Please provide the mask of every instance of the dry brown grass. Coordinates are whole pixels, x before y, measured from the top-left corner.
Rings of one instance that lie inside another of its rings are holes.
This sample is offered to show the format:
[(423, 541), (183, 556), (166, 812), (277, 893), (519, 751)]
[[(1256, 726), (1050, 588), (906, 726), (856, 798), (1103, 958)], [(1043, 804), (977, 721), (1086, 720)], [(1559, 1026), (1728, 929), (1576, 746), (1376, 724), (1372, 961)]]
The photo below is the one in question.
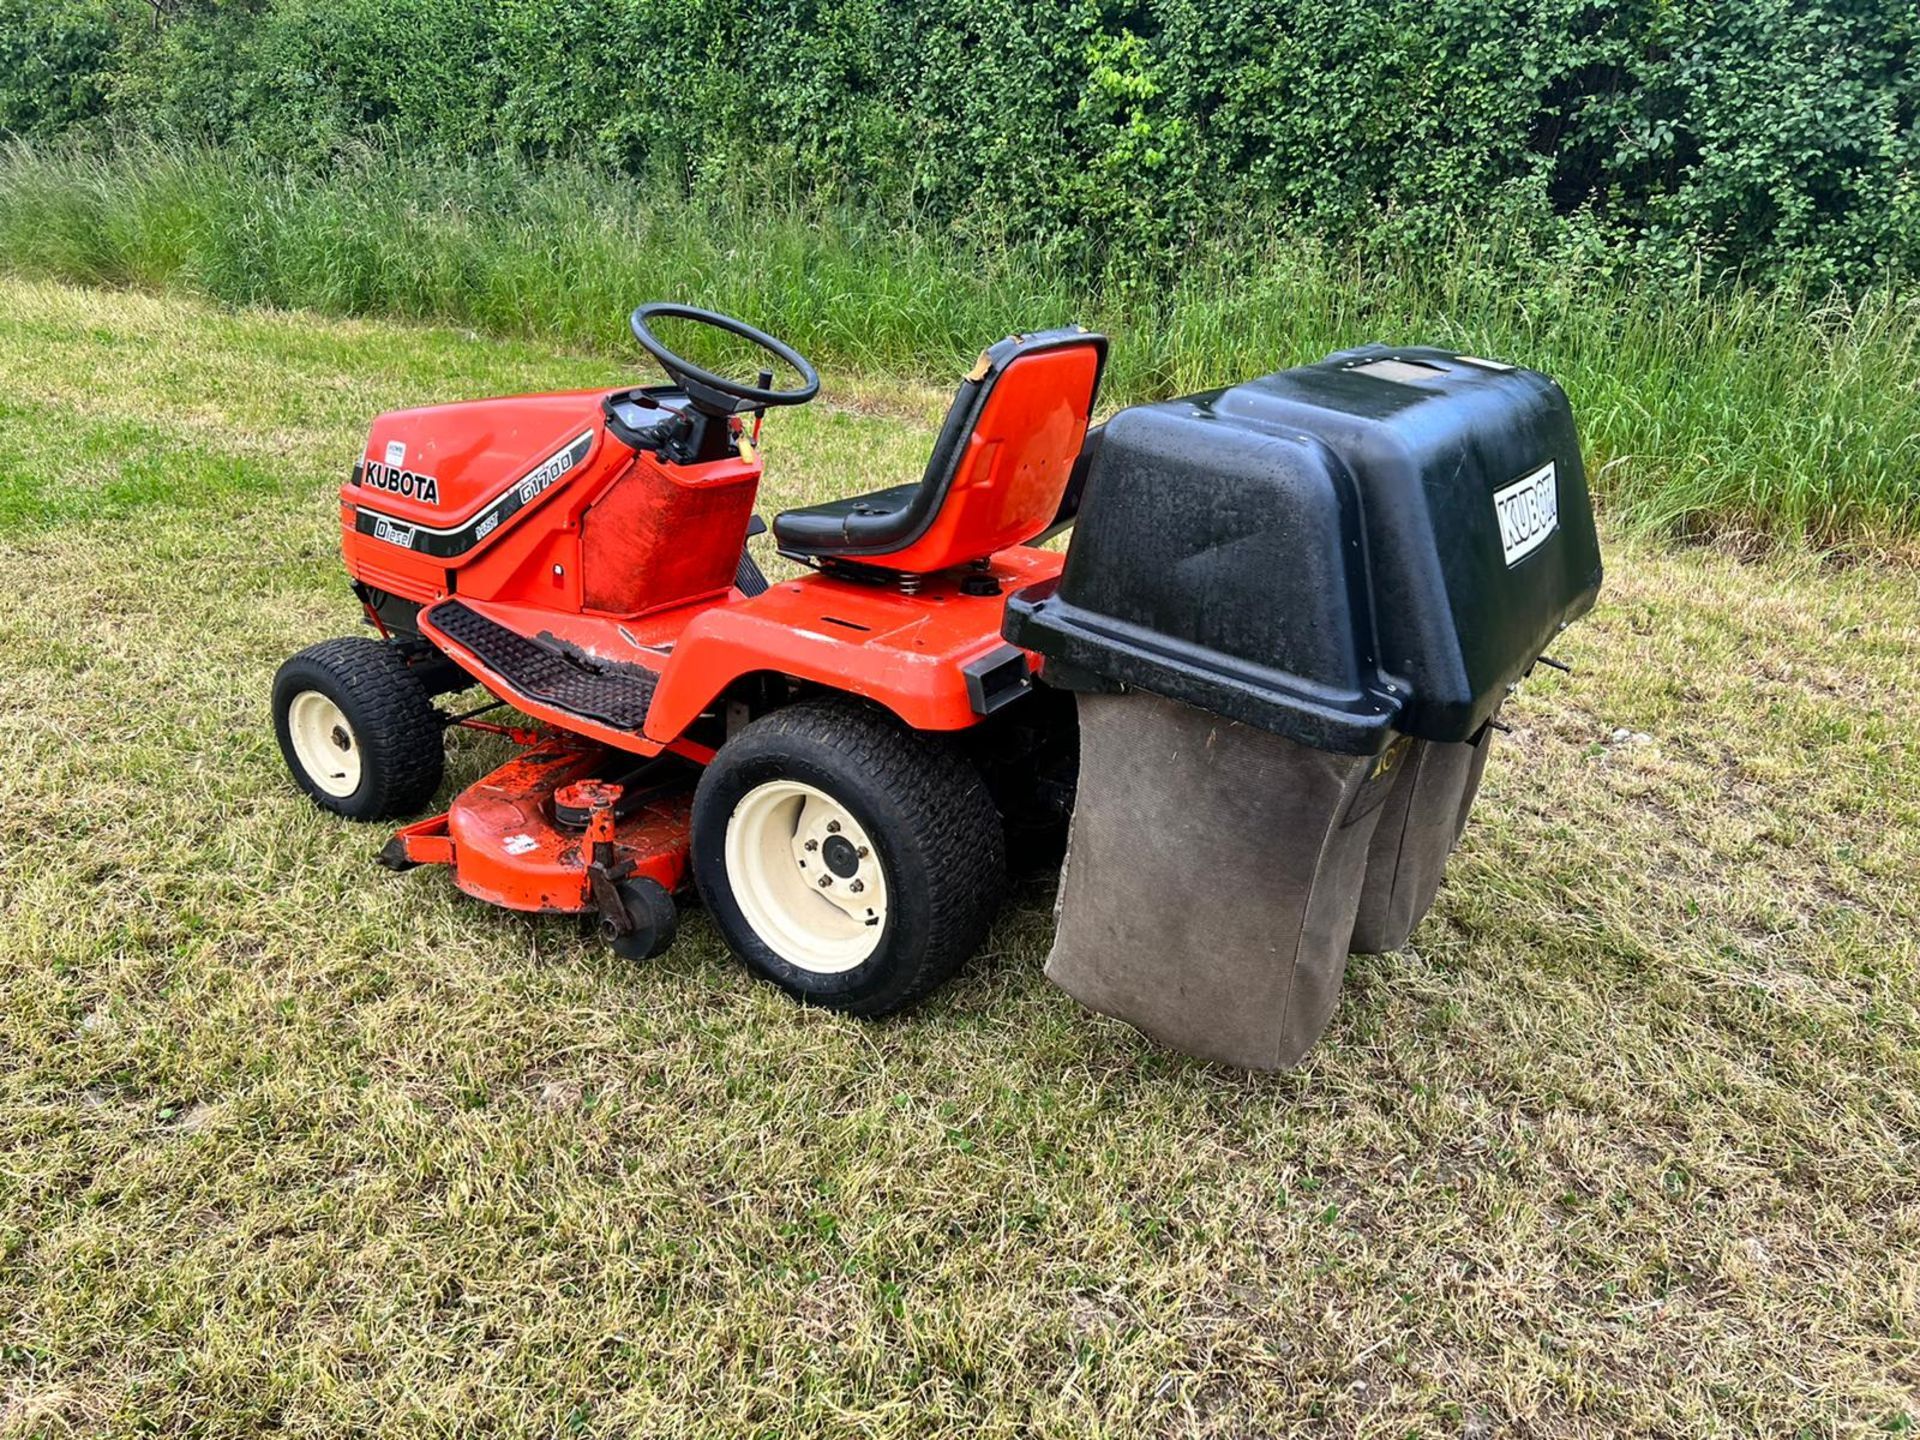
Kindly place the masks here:
[[(442, 332), (217, 311), (158, 299), (0, 284), (0, 556), (13, 580), (0, 647), (0, 1434), (870, 1436), (1876, 1434), (1920, 1424), (1919, 1008), (1920, 600), (1913, 571), (1734, 559), (1615, 541), (1601, 608), (1566, 637), (1575, 679), (1542, 673), (1520, 696), (1450, 883), (1408, 954), (1358, 960), (1332, 1032), (1300, 1072), (1257, 1078), (1188, 1062), (1080, 1009), (1041, 980), (1048, 896), (1029, 892), (967, 975), (914, 1017), (874, 1026), (798, 1009), (736, 968), (696, 910), (669, 958), (633, 967), (561, 924), (528, 922), (459, 898), (441, 875), (375, 869), (381, 834), (324, 819), (286, 783), (264, 713), (267, 678), (286, 652), (351, 627), (329, 499), (371, 412), (402, 401), (611, 379), (606, 364)], [(915, 472), (928, 437), (878, 385), (770, 423), (769, 507)], [(471, 779), (494, 752), (462, 737), (451, 777)]]

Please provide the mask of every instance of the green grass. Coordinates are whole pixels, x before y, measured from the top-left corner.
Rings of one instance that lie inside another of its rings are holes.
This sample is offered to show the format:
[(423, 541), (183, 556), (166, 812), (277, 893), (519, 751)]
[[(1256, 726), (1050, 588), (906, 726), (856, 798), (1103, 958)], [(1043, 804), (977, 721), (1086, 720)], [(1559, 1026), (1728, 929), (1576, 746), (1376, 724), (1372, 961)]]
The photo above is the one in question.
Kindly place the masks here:
[[(1357, 959), (1331, 1031), (1299, 1072), (1258, 1077), (1190, 1063), (1077, 1006), (1042, 980), (1050, 896), (1027, 891), (962, 978), (914, 1016), (874, 1025), (796, 1008), (732, 963), (696, 907), (667, 958), (626, 965), (564, 923), (527, 921), (462, 898), (437, 870), (394, 876), (373, 864), (384, 834), (328, 819), (293, 792), (272, 742), (264, 697), (285, 654), (356, 625), (337, 560), (335, 491), (375, 410), (429, 399), (620, 380), (620, 365), (526, 341), (0, 281), (0, 557), (12, 582), (0, 636), (0, 1435), (714, 1436), (1883, 1435), (1919, 1425), (1920, 863), (1920, 602), (1910, 570), (1662, 547), (1608, 529), (1609, 585), (1560, 650), (1578, 675), (1540, 674), (1520, 692), (1440, 902), (1405, 954)], [(834, 380), (820, 403), (769, 420), (766, 509), (911, 474), (931, 439), (938, 394)], [(493, 764), (497, 741), (457, 736), (450, 788)]]
[(70, 281), (196, 293), (222, 302), (437, 321), (615, 355), (633, 354), (623, 317), (642, 298), (684, 299), (740, 314), (792, 340), (827, 366), (944, 381), (1002, 333), (1078, 321), (1106, 329), (1116, 339), (1107, 397), (1117, 402), (1223, 384), (1369, 340), (1439, 342), (1551, 372), (1573, 396), (1594, 461), (1596, 486), (1620, 527), (1676, 535), (1717, 535), (1739, 547), (1911, 551), (1920, 522), (1920, 298), (1871, 293), (1851, 301), (1731, 288), (1710, 294), (1593, 267), (1578, 255), (1516, 253), (1498, 237), (1463, 230), (1452, 248), (1334, 254), (1316, 243), (1248, 236), (1233, 254), (1202, 255), (1165, 287), (1093, 288), (1019, 236), (972, 252), (744, 183), (738, 200), (691, 206), (665, 186), (559, 165), (532, 172), (504, 161), (447, 167), (373, 152), (320, 176), (279, 171), (232, 154), (146, 145), (101, 156), (13, 147), (0, 151), (0, 269)]

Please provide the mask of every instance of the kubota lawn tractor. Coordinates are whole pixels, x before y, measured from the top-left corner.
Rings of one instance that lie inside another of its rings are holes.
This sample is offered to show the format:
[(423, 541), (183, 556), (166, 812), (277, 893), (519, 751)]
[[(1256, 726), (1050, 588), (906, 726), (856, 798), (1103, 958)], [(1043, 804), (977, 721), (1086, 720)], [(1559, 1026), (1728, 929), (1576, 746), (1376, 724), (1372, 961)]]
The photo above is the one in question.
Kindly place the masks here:
[[(444, 731), (453, 724), (511, 735), (520, 752), (432, 817), (401, 828), (381, 855), (393, 869), (444, 863), (463, 892), (516, 910), (595, 916), (622, 955), (646, 958), (669, 945), (689, 880), (730, 947), (755, 971), (811, 1003), (878, 1016), (920, 999), (981, 945), (1001, 899), (1009, 855), (1067, 851), (1050, 975), (1083, 1000), (1191, 1052), (1253, 1066), (1291, 1064), (1327, 1023), (1349, 950), (1397, 949), (1426, 912), (1475, 793), (1500, 702), (1599, 587), (1599, 558), (1569, 409), (1545, 376), (1449, 351), (1371, 347), (1204, 395), (1130, 408), (1090, 428), (1107, 342), (1077, 328), (1012, 337), (989, 348), (960, 385), (921, 479), (776, 515), (772, 543), (811, 573), (770, 585), (749, 553), (765, 410), (812, 399), (819, 379), (798, 352), (736, 319), (655, 303), (635, 310), (631, 327), (669, 383), (436, 406), (380, 416), (341, 499), (346, 565), (373, 636), (325, 641), (286, 661), (273, 686), (275, 729), (294, 778), (324, 808), (361, 821), (403, 816), (426, 806), (442, 782)], [(673, 352), (654, 332), (660, 320), (709, 327), (759, 348), (797, 383), (728, 378)], [(494, 704), (443, 712), (435, 700), (478, 684)], [(479, 718), (501, 702), (532, 718), (525, 728)], [(1075, 524), (1066, 554), (1037, 546)]]

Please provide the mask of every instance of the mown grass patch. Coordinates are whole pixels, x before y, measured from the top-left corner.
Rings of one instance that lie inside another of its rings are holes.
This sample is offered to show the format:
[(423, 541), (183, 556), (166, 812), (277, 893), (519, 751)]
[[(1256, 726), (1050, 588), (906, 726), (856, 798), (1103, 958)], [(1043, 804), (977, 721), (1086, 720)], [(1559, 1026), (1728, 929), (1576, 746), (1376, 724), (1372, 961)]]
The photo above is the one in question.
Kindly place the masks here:
[(686, 203), (674, 188), (560, 163), (534, 171), (505, 161), (436, 164), (373, 152), (320, 175), (269, 166), (235, 153), (144, 145), (103, 155), (12, 146), (0, 152), (0, 267), (83, 283), (184, 290), (225, 302), (443, 322), (615, 356), (634, 353), (622, 317), (641, 299), (682, 299), (738, 314), (786, 337), (829, 367), (947, 382), (987, 342), (1009, 332), (1081, 321), (1115, 337), (1106, 395), (1114, 402), (1209, 388), (1368, 341), (1437, 343), (1530, 365), (1556, 376), (1574, 399), (1616, 525), (1656, 533), (1730, 538), (1739, 548), (1912, 549), (1920, 523), (1920, 298), (1877, 292), (1851, 298), (1652, 281), (1578, 253), (1536, 253), (1465, 225), (1449, 245), (1336, 252), (1315, 241), (1254, 234), (1203, 252), (1164, 282), (1090, 287), (1029, 236), (958, 251), (950, 240), (877, 225), (845, 211), (743, 184), (736, 199)]
[[(1079, 1008), (1041, 979), (1050, 896), (1027, 891), (963, 978), (916, 1015), (874, 1026), (798, 1009), (731, 963), (696, 907), (664, 960), (629, 966), (566, 924), (525, 921), (461, 898), (439, 873), (392, 876), (372, 863), (383, 834), (323, 818), (285, 780), (266, 717), (266, 684), (284, 654), (355, 624), (338, 565), (334, 491), (374, 410), (431, 398), (617, 378), (610, 361), (429, 331), (13, 282), (0, 284), (0, 365), (40, 407), (10, 433), (50, 465), (65, 427), (138, 420), (213, 458), (272, 460), (274, 483), (100, 516), (87, 508), (91, 465), (54, 471), (44, 514), (0, 534), (14, 590), (0, 623), (0, 1434), (758, 1435), (1745, 1434), (1878, 1435), (1920, 1423), (1912, 1322), (1919, 1287), (1920, 753), (1904, 720), (1920, 706), (1920, 603), (1909, 571), (1662, 548), (1609, 531), (1609, 588), (1558, 650), (1579, 672), (1526, 685), (1437, 908), (1405, 954), (1356, 960), (1332, 1031), (1299, 1072), (1260, 1078), (1186, 1062)], [(868, 382), (769, 421), (767, 509), (913, 473), (933, 433), (929, 397)], [(495, 742), (460, 737), (450, 787), (492, 764)]]

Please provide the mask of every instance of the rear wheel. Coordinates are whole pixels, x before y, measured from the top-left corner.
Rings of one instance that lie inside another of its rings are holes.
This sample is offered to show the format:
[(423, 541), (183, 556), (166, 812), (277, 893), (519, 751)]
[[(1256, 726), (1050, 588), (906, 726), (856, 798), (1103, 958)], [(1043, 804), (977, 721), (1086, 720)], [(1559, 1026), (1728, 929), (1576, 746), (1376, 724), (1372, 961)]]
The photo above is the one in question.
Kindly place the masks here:
[(1004, 843), (998, 813), (973, 767), (942, 743), (916, 734), (868, 706), (836, 700), (799, 703), (757, 720), (724, 745), (701, 779), (693, 810), (693, 869), (700, 893), (731, 947), (756, 972), (806, 1002), (875, 1017), (912, 1005), (951, 975), (982, 941), (1002, 898), (1005, 880)]
[(425, 687), (393, 645), (363, 636), (325, 641), (295, 655), (281, 666), (273, 684), (272, 705), (276, 734), (285, 760), (298, 785), (321, 807), (351, 819), (370, 821), (397, 817), (417, 811), (430, 800), (441, 782), (444, 765), (442, 725)]

